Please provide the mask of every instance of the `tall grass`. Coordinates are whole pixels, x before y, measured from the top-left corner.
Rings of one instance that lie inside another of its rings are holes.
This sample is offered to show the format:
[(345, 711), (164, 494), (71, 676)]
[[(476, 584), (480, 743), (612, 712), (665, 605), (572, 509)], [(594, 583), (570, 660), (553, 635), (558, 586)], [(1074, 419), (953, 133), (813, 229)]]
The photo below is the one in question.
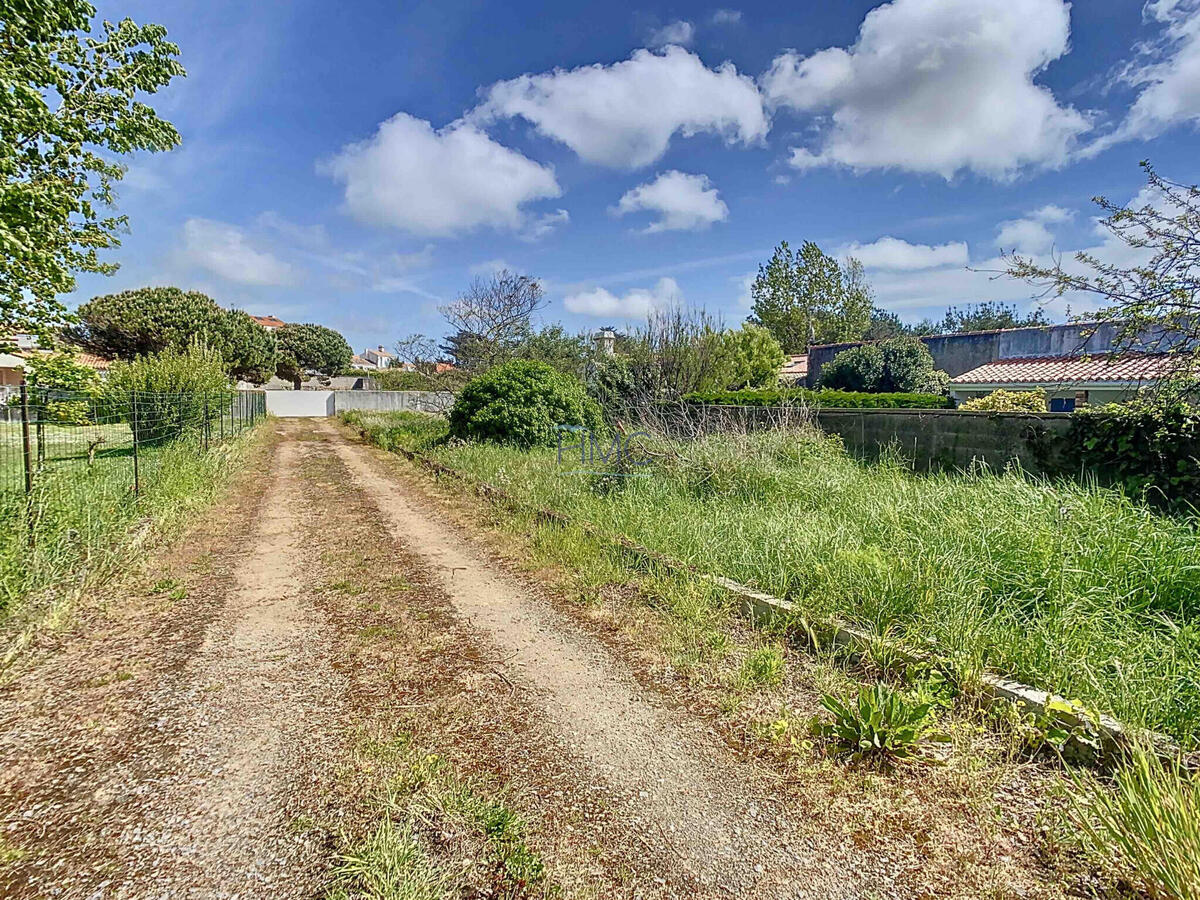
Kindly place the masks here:
[(131, 457), (122, 454), (98, 457), (93, 462), (51, 467), (39, 475), (30, 499), (19, 491), (0, 492), (0, 621), (25, 614), (33, 596), (50, 591), (59, 595), (103, 579), (124, 568), (135, 553), (140, 522), (162, 534), (174, 531), (218, 494), (257, 434), (251, 431), (205, 450), (194, 437), (140, 452), (141, 494), (134, 496)]
[(808, 428), (704, 437), (690, 443), (659, 442), (646, 478), (565, 477), (554, 450), (523, 452), (496, 445), (436, 443), (445, 426), (430, 417), (375, 415), (356, 419), (377, 443), (429, 446), (439, 459), (528, 501), (578, 516), (697, 566), (787, 597), (814, 617), (833, 617), (917, 643), (931, 642), (966, 671), (987, 667), (1078, 699), (1131, 723), (1166, 731), (1191, 747), (1200, 742), (1200, 541), (1191, 524), (1157, 515), (1115, 492), (1093, 486), (1033, 479), (1019, 472), (917, 475), (898, 462), (861, 463), (848, 456), (836, 441)]
[(1078, 786), (1072, 818), (1086, 845), (1104, 862), (1116, 861), (1150, 896), (1182, 900), (1200, 900), (1200, 777), (1177, 771), (1146, 752), (1135, 752), (1127, 765), (1117, 772), (1112, 787), (1093, 781)]

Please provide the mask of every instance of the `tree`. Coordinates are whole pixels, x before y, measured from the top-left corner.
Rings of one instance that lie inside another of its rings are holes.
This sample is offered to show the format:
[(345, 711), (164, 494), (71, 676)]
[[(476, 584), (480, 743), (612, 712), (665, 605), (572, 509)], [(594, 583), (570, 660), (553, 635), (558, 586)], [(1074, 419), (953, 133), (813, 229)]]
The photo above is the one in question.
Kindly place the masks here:
[(439, 307), (439, 311), (456, 333), (456, 342), (442, 347), (459, 361), (458, 351), (469, 350), (461, 359), (476, 366), (489, 366), (510, 355), (529, 332), (532, 314), (545, 305), (542, 286), (537, 279), (504, 269), (487, 277), (476, 277), (465, 292), (450, 304)]
[(700, 390), (735, 390), (752, 387), (769, 387), (777, 382), (785, 357), (777, 341), (765, 327), (745, 323), (740, 329), (712, 333), (710, 340), (714, 343), (711, 353), (711, 371), (703, 380)]
[(996, 301), (986, 301), (962, 308), (950, 306), (941, 322), (931, 324), (931, 333), (965, 333), (1013, 328), (1049, 325), (1050, 323), (1043, 309), (1037, 308), (1026, 314), (1019, 314), (1016, 304), (1006, 304)]
[(1093, 321), (1116, 325), (1116, 349), (1162, 350), (1176, 355), (1183, 369), (1194, 363), (1200, 338), (1200, 187), (1171, 181), (1159, 175), (1147, 161), (1142, 162), (1151, 199), (1139, 208), (1121, 206), (1101, 196), (1093, 200), (1106, 215), (1099, 223), (1119, 242), (1125, 244), (1140, 261), (1126, 268), (1083, 251), (1074, 254), (1073, 263), (1065, 265), (1060, 257), (1051, 266), (1017, 255), (1007, 256), (1005, 274), (1041, 287), (1040, 297), (1061, 297), (1075, 292), (1096, 295), (1104, 306), (1087, 316)]
[(881, 392), (924, 392), (941, 393), (947, 379), (944, 373), (935, 371), (932, 356), (922, 341), (915, 337), (906, 336), (850, 348), (837, 354), (821, 371), (821, 387), (852, 391)]
[(85, 0), (0, 0), (0, 335), (24, 330), (47, 336), (69, 317), (56, 296), (75, 289), (75, 272), (111, 273), (117, 266), (100, 261), (99, 251), (119, 245), (117, 235), (127, 218), (107, 212), (114, 202), (113, 187), (125, 174), (118, 157), (138, 150), (161, 151), (174, 147), (180, 140), (177, 130), (137, 98), (154, 92), (185, 72), (177, 59), (179, 48), (166, 40), (166, 29), (158, 25), (140, 26), (128, 19), (93, 28), (94, 7)]
[(582, 379), (587, 376), (596, 359), (597, 348), (586, 333), (570, 335), (560, 324), (553, 324), (532, 332), (517, 346), (514, 354), (516, 358), (535, 360), (545, 362), (559, 371)]
[(876, 307), (870, 311), (868, 327), (860, 338), (865, 341), (879, 341), (901, 336), (908, 334), (911, 329), (900, 320), (899, 315)]
[(431, 374), (435, 371), (438, 354), (438, 346), (435, 340), (417, 332), (399, 340), (394, 347), (397, 362), (411, 367), (416, 371), (425, 375)]
[(225, 361), (228, 375), (260, 383), (270, 377), (276, 366), (276, 350), (273, 336), (242, 311), (223, 309), (205, 294), (172, 287), (147, 287), (94, 298), (81, 306), (77, 312), (78, 324), (65, 332), (68, 340), (107, 358), (129, 360), (170, 350), (183, 351), (196, 336), (204, 340), (207, 349), (219, 353)]
[(750, 291), (753, 301), (751, 323), (764, 326), (772, 333), (785, 353), (804, 353), (813, 344), (859, 339), (868, 326), (872, 307), (871, 294), (861, 263), (852, 259), (841, 265), (812, 242), (806, 241), (795, 254), (785, 240), (777, 247), (768, 263), (762, 265)]
[(352, 349), (340, 333), (324, 326), (313, 324), (289, 324), (277, 329), (275, 334), (278, 350), (277, 375), (281, 378), (291, 380), (298, 391), (304, 375), (311, 371), (330, 376), (338, 374), (348, 366), (353, 355)]

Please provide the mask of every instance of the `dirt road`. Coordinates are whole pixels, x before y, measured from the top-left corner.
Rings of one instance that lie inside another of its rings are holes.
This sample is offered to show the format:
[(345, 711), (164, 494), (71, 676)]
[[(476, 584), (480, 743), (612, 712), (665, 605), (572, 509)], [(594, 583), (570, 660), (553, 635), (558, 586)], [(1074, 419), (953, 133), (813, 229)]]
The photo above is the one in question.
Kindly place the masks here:
[(736, 756), (704, 721), (640, 681), (635, 669), (440, 515), (410, 479), (395, 478), (395, 460), (355, 443), (323, 420), (284, 420), (253, 476), (135, 585), (80, 614), (78, 623), (0, 692), (0, 792), (5, 863), (0, 869), (0, 895), (16, 897), (309, 897), (323, 892), (338, 835), (361, 822), (364, 805), (352, 773), (363, 769), (356, 743), (364, 732), (403, 725), (480, 783), (495, 786), (530, 824), (530, 839), (566, 896), (856, 897), (888, 892), (885, 875), (834, 836), (818, 832), (780, 790), (776, 775)]

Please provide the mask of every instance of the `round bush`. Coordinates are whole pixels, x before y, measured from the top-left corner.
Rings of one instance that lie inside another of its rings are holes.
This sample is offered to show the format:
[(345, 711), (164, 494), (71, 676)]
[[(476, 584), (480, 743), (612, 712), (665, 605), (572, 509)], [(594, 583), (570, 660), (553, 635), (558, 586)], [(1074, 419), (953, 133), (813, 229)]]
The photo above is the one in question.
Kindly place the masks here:
[(556, 425), (584, 426), (598, 430), (601, 425), (600, 408), (577, 379), (559, 372), (545, 363), (528, 360), (514, 360), (498, 366), (471, 380), (459, 394), (449, 414), (451, 436), (469, 440), (508, 443), (524, 447), (555, 444), (558, 435)]

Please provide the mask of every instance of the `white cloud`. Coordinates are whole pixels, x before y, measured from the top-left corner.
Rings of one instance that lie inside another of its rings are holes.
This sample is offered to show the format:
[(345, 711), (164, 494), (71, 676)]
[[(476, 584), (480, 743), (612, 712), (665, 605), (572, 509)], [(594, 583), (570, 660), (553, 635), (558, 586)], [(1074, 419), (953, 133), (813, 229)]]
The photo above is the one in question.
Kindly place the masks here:
[(445, 236), (487, 226), (518, 230), (526, 223), (522, 205), (535, 200), (560, 196), (561, 192), (553, 171), (500, 144), (470, 124), (459, 121), (436, 132), (428, 122), (400, 112), (381, 124), (372, 138), (347, 146), (322, 168), (345, 187), (345, 209), (357, 219), (370, 224), (395, 227), (418, 235)]
[(632, 289), (622, 296), (618, 296), (603, 288), (573, 294), (564, 298), (564, 306), (570, 312), (588, 316), (632, 319), (645, 318), (651, 311), (668, 307), (682, 301), (682, 295), (678, 285), (673, 278), (665, 277), (660, 279), (652, 289)]
[(691, 22), (684, 20), (677, 20), (653, 31), (650, 35), (649, 44), (654, 47), (661, 47), (672, 44), (683, 46), (689, 45), (694, 40), (695, 29)]
[(183, 225), (183, 255), (187, 262), (205, 269), (231, 282), (250, 285), (283, 285), (293, 281), (294, 272), (292, 267), (269, 252), (256, 249), (241, 229), (229, 224), (201, 218), (190, 218)]
[(1074, 217), (1072, 211), (1053, 205), (1047, 205), (1019, 219), (1001, 222), (997, 227), (996, 245), (1006, 251), (1013, 251), (1026, 255), (1036, 255), (1048, 253), (1054, 247), (1055, 237), (1047, 225), (1062, 224)]
[(512, 268), (503, 258), (494, 258), (471, 265), (468, 270), (469, 274), (473, 276), (491, 276), (503, 270)]
[(552, 212), (547, 212), (530, 222), (521, 236), (523, 240), (531, 242), (541, 240), (569, 222), (570, 218), (568, 211), (564, 209), (558, 209)]
[(994, 178), (1008, 178), (1025, 166), (1057, 166), (1066, 161), (1078, 136), (1090, 128), (1086, 117), (1071, 107), (1060, 105), (1050, 90), (1033, 82), (1036, 74), (1068, 51), (1070, 5), (1060, 0), (896, 0), (870, 11), (863, 20), (856, 43), (849, 48), (827, 48), (804, 58), (792, 50), (777, 57), (760, 81), (770, 103), (813, 115), (832, 114), (821, 121), (814, 146), (793, 148), (791, 164), (799, 169), (840, 164), (856, 169), (895, 168), (950, 177), (963, 169)]
[(613, 211), (618, 215), (645, 210), (660, 216), (643, 231), (650, 233), (673, 230), (701, 230), (728, 217), (728, 208), (705, 175), (688, 174), (671, 170), (659, 175), (655, 180), (639, 185), (623, 195)]
[(1123, 140), (1153, 138), (1174, 124), (1189, 121), (1200, 122), (1200, 0), (1155, 0), (1144, 6), (1144, 16), (1163, 25), (1163, 32), (1159, 40), (1142, 46), (1138, 59), (1125, 68), (1119, 78), (1142, 89), (1122, 124), (1114, 132), (1099, 139), (1087, 149), (1090, 156)]
[(742, 20), (743, 15), (741, 11), (736, 9), (722, 8), (714, 11), (710, 17), (710, 22), (714, 25), (728, 25), (739, 24)]
[(410, 269), (427, 267), (432, 263), (434, 255), (434, 245), (426, 244), (421, 250), (405, 253), (391, 253), (390, 262), (394, 268), (401, 271)]
[(293, 222), (275, 211), (264, 211), (255, 218), (256, 226), (276, 232), (298, 246), (310, 249), (324, 248), (328, 243), (328, 235), (322, 224), (304, 225)]
[(680, 47), (670, 46), (658, 54), (644, 49), (635, 51), (630, 59), (607, 66), (599, 64), (520, 77), (492, 85), (471, 118), (483, 122), (500, 118), (521, 117), (532, 123), (539, 133), (563, 143), (588, 162), (616, 168), (636, 168), (653, 163), (663, 155), (676, 132), (688, 137), (702, 132), (720, 135), (728, 144), (761, 142), (770, 127), (756, 84), (728, 62), (713, 70), (706, 67), (698, 56)]
[(857, 258), (866, 268), (899, 271), (913, 271), (953, 265), (964, 266), (968, 263), (968, 245), (964, 242), (951, 242), (939, 245), (915, 244), (890, 236), (885, 236), (869, 244), (852, 243), (841, 250), (840, 255)]

